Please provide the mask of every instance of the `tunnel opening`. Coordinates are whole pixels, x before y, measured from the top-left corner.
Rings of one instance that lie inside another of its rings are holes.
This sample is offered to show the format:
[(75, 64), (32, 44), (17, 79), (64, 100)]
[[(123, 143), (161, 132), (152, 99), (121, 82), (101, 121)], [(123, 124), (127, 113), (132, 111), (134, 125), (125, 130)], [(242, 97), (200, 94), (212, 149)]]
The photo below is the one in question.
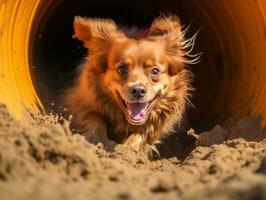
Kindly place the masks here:
[(230, 94), (230, 87), (224, 88), (233, 81), (234, 68), (238, 68), (237, 64), (233, 63), (227, 45), (228, 39), (226, 35), (221, 38), (222, 30), (214, 12), (213, 7), (209, 7), (206, 3), (199, 4), (195, 1), (187, 1), (183, 0), (179, 1), (164, 0), (148, 1), (143, 2), (139, 0), (132, 2), (128, 2), (120, 0), (109, 1), (105, 2), (101, 1), (90, 1), (76, 0), (75, 3), (68, 1), (61, 1), (55, 4), (50, 3), (45, 12), (36, 25), (36, 31), (34, 34), (32, 60), (32, 75), (33, 75), (36, 89), (45, 107), (48, 112), (60, 112), (61, 104), (59, 100), (62, 96), (64, 90), (73, 84), (78, 66), (82, 61), (86, 54), (86, 50), (79, 41), (73, 39), (73, 20), (76, 15), (90, 17), (111, 18), (121, 26), (131, 27), (136, 26), (140, 28), (144, 28), (149, 27), (154, 18), (158, 16), (162, 13), (169, 13), (178, 15), (184, 25), (190, 26), (187, 37), (191, 37), (196, 32), (201, 29), (196, 41), (194, 53), (203, 52), (200, 64), (189, 66), (194, 75), (193, 85), (195, 89), (191, 101), (195, 107), (188, 107), (187, 111), (190, 124), (196, 131), (203, 131), (212, 128), (214, 124), (223, 122), (228, 116), (229, 110), (227, 106), (229, 99), (223, 98)]

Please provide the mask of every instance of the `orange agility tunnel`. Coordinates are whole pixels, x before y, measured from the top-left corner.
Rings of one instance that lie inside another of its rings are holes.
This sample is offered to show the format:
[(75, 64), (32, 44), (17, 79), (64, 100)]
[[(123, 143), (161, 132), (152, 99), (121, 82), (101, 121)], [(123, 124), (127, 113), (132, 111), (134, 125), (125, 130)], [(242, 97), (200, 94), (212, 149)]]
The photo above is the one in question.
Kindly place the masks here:
[(189, 1), (183, 0), (176, 1), (170, 0), (142, 1), (138, 0), (129, 2), (120, 0), (104, 1), (90, 1), (78, 0), (74, 1), (60, 0), (0, 0), (0, 102), (6, 104), (12, 115), (21, 120), (25, 120), (25, 114), (27, 110), (46, 112), (57, 110), (52, 106), (60, 106), (59, 100), (63, 90), (73, 82), (75, 72), (75, 68), (86, 53), (80, 42), (72, 39), (73, 30), (72, 25), (74, 16), (78, 15), (92, 17), (112, 18), (121, 25), (142, 27), (148, 27), (152, 20), (161, 13), (172, 13), (177, 14), (185, 25), (190, 25), (188, 37), (193, 35), (196, 31), (200, 30), (194, 51), (203, 53), (200, 64), (189, 66), (195, 75), (193, 84), (196, 89), (191, 101), (196, 107), (189, 110), (193, 122), (207, 127), (214, 123), (220, 122), (230, 117), (240, 118), (245, 116), (260, 117), (264, 126), (266, 122), (266, 86), (265, 82), (266, 76), (266, 0), (247, 0), (243, 1), (235, 0), (193, 0)]

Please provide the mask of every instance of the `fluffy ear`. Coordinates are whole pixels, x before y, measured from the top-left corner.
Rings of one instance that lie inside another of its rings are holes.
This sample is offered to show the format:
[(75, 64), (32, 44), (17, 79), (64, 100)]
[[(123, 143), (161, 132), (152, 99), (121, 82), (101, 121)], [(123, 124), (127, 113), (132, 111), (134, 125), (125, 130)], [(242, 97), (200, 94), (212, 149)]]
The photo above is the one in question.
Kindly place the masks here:
[(74, 21), (74, 33), (75, 31), (74, 37), (83, 42), (85, 47), (89, 49), (89, 59), (93, 57), (91, 60), (91, 65), (92, 63), (94, 68), (100, 71), (104, 71), (106, 67), (106, 63), (105, 61), (107, 52), (110, 45), (113, 41), (118, 40), (124, 37), (123, 33), (119, 31), (116, 25), (113, 21), (109, 19), (89, 18), (84, 18), (77, 16)]
[(149, 37), (156, 40), (162, 40), (165, 46), (166, 53), (168, 58), (169, 66), (168, 70), (170, 75), (175, 75), (180, 72), (184, 68), (186, 64), (190, 64), (190, 61), (184, 57), (187, 55), (186, 49), (188, 48), (187, 42), (189, 41), (184, 39), (184, 33), (182, 32), (182, 28), (180, 20), (177, 16), (173, 15), (169, 15), (171, 16), (163, 16), (155, 19), (151, 26), (148, 36)]
[(77, 16), (76, 15), (74, 22), (74, 29), (75, 33), (74, 37), (82, 41), (86, 44), (92, 42), (92, 40), (112, 40), (114, 39), (123, 37), (125, 35), (120, 31), (118, 31), (118, 27), (116, 25), (113, 20), (109, 19), (91, 18), (84, 18)]

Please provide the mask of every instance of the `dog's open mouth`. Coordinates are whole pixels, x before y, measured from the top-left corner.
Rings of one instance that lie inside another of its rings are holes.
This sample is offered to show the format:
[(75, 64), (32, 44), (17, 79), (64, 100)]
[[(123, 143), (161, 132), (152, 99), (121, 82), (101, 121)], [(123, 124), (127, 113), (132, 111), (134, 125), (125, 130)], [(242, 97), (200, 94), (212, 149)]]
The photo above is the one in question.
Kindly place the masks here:
[(119, 93), (118, 94), (118, 95), (123, 105), (125, 114), (128, 121), (130, 123), (133, 125), (141, 125), (145, 123), (147, 119), (150, 112), (156, 103), (158, 96), (156, 96), (153, 100), (146, 102), (137, 102), (131, 103), (133, 102), (127, 102), (124, 100), (123, 99)]

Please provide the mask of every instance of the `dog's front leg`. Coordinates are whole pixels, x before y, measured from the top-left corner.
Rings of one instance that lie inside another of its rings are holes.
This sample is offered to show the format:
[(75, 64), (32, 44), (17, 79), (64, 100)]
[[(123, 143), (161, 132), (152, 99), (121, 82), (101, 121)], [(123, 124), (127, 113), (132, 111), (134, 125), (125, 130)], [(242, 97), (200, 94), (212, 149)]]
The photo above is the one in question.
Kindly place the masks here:
[(107, 148), (113, 149), (116, 145), (116, 143), (108, 139), (107, 134), (107, 127), (105, 122), (102, 118), (102, 117), (96, 114), (90, 114), (86, 121), (86, 139), (90, 142), (95, 144), (100, 143), (104, 144)]
[(142, 134), (138, 133), (134, 133), (130, 135), (123, 144), (123, 146), (128, 147), (126, 148), (131, 148), (137, 151), (139, 151), (143, 148), (144, 142), (144, 138)]

